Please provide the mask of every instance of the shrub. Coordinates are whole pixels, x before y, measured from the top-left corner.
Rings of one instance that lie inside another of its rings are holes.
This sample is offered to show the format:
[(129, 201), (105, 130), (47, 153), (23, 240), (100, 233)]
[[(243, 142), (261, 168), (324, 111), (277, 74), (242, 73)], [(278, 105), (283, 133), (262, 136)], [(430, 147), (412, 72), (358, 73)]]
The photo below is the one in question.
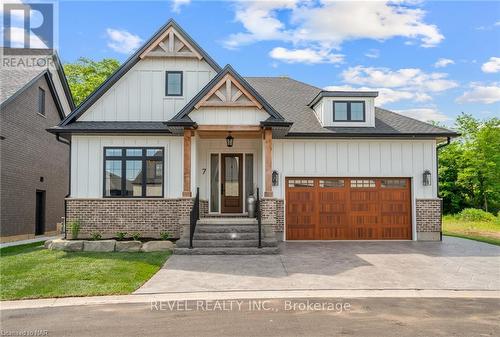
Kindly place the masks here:
[(74, 240), (76, 240), (78, 237), (81, 225), (79, 220), (76, 220), (70, 223), (71, 237)]
[(136, 233), (132, 234), (132, 237), (134, 241), (139, 241), (140, 237), (141, 237), (140, 233)]
[(460, 219), (464, 221), (483, 221), (492, 222), (496, 221), (496, 217), (492, 214), (483, 210), (479, 209), (472, 208), (468, 208), (463, 210), (459, 213), (459, 215)]
[(91, 235), (91, 239), (94, 240), (99, 240), (103, 237), (102, 236), (99, 232), (93, 232)]
[(125, 240), (125, 238), (127, 234), (127, 232), (118, 232), (117, 231), (116, 236), (119, 241), (121, 241)]
[(160, 238), (163, 240), (169, 240), (167, 239), (171, 238), (171, 233), (167, 231), (165, 232), (160, 232)]

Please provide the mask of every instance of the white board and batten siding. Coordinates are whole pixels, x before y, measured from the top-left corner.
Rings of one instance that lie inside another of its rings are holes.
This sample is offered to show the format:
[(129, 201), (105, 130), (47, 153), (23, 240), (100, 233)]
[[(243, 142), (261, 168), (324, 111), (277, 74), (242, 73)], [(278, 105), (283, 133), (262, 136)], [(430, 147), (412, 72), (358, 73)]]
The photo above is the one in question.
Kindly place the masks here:
[[(412, 188), (414, 198), (433, 198), (437, 197), (436, 174), (436, 140), (366, 140), (273, 140), (273, 169), (279, 171), (280, 185), (273, 188), (274, 197), (284, 198), (284, 189), (285, 177), (407, 177), (412, 178)], [(426, 168), (432, 173), (432, 186), (422, 186), (422, 174)]]
[(197, 110), (193, 110), (189, 115), (189, 117), (200, 125), (260, 125), (260, 122), (269, 118), (269, 114), (265, 110), (252, 107), (202, 107)]
[[(203, 60), (187, 58), (147, 58), (140, 61), (121, 78), (80, 117), (78, 121), (166, 121), (170, 119), (182, 109), (216, 74), (215, 70)], [(183, 96), (165, 96), (165, 71), (183, 71)]]
[(72, 139), (71, 164), (71, 198), (103, 198), (103, 191), (104, 147), (160, 147), (164, 148), (164, 197), (169, 198), (177, 198), (181, 196), (182, 190), (182, 161), (183, 141), (183, 137), (155, 136), (103, 136), (93, 135), (85, 136), (75, 135)]

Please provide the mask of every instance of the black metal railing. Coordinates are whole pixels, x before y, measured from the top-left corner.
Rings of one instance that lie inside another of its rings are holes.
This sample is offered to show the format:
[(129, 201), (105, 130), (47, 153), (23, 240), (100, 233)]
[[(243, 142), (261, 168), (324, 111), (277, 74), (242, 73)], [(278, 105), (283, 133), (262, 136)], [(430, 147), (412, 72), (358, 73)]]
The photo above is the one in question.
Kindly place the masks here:
[(259, 188), (257, 188), (256, 191), (256, 197), (255, 212), (257, 220), (258, 228), (258, 248), (262, 248), (262, 227), (261, 212), (260, 197), (259, 192)]
[(196, 227), (197, 222), (200, 218), (199, 214), (200, 212), (199, 188), (198, 186), (197, 190), (196, 195), (192, 209), (190, 213), (190, 235), (189, 248), (192, 249), (193, 247), (193, 239)]

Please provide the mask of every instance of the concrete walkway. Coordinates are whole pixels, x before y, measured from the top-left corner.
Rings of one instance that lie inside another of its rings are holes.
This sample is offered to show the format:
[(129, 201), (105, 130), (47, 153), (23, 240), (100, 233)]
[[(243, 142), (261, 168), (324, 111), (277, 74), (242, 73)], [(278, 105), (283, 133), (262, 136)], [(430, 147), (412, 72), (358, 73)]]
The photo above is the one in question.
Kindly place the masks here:
[(23, 240), (5, 243), (0, 244), (0, 248), (15, 246), (27, 244), (37, 242), (43, 242), (48, 240), (52, 240), (60, 237), (62, 236), (39, 236), (41, 237), (36, 237), (33, 239)]
[(285, 242), (281, 247), (281, 255), (271, 256), (187, 256), (175, 255), (170, 258), (162, 269), (134, 294), (186, 293), (195, 292), (313, 290), (475, 290), (496, 291), (500, 290), (500, 247), (474, 241), (457, 238), (445, 237), (443, 242)]

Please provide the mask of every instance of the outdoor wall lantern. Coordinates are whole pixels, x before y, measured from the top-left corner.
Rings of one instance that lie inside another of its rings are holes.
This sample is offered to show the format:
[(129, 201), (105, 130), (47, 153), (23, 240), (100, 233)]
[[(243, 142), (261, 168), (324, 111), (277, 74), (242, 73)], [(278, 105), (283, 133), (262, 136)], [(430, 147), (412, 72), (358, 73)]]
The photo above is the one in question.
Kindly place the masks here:
[(424, 170), (423, 175), (423, 181), (422, 179), (423, 186), (430, 186), (431, 184), (431, 174), (430, 170)]
[(227, 147), (233, 147), (233, 144), (234, 138), (231, 134), (231, 133), (230, 131), (227, 137), (226, 136), (226, 141)]
[(279, 178), (278, 180), (279, 176), (277, 169), (276, 171), (275, 169), (272, 173), (272, 186), (278, 186)]

